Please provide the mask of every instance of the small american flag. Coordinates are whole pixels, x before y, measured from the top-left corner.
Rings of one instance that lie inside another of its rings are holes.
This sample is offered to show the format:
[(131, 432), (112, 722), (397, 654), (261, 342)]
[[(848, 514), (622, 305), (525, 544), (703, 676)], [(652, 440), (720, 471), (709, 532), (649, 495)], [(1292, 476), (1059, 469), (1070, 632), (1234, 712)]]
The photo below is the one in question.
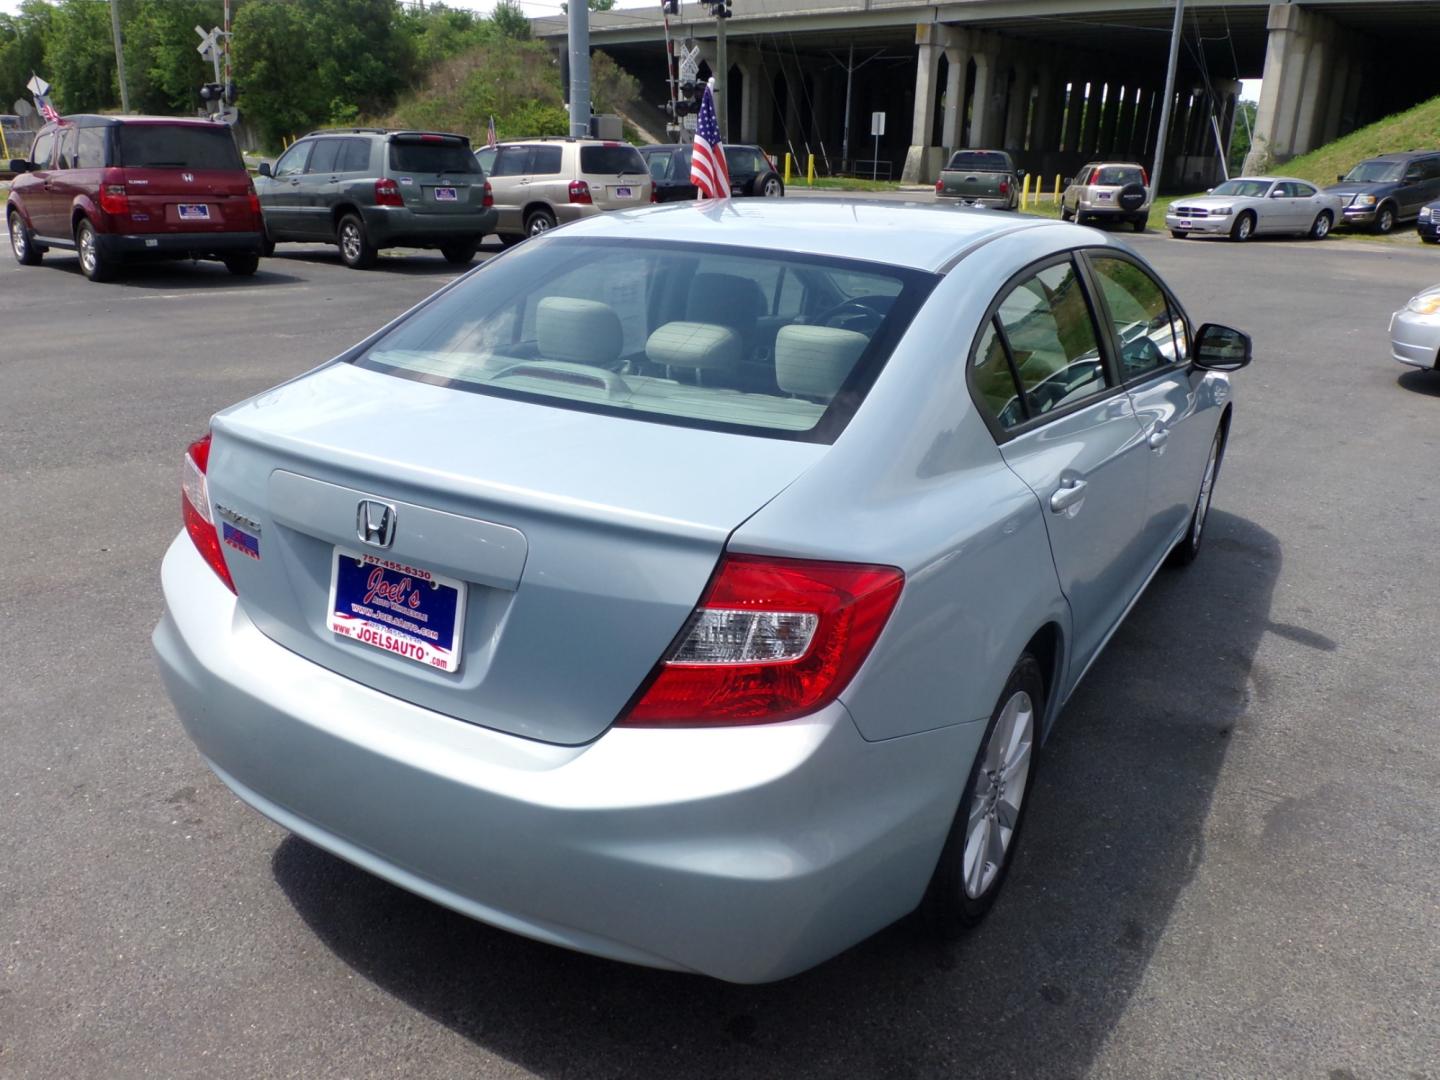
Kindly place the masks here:
[(730, 196), (728, 169), (721, 140), (714, 97), (711, 86), (707, 84), (704, 91), (693, 141), (690, 180), (697, 188), (700, 198), (718, 199)]
[(495, 148), (498, 144), (495, 121), (493, 115), (489, 117), (487, 132), (487, 146)]
[(38, 98), (36, 103), (39, 110), (42, 115), (47, 122), (58, 122), (60, 119), (60, 115), (54, 108), (47, 97), (43, 96)]

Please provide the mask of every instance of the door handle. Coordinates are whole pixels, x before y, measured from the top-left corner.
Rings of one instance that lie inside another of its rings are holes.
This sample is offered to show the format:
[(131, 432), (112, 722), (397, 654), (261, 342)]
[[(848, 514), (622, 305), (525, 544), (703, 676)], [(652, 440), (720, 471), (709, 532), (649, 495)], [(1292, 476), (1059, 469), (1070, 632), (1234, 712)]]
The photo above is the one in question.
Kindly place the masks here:
[(1071, 509), (1077, 509), (1084, 500), (1087, 486), (1086, 482), (1082, 480), (1064, 480), (1056, 491), (1052, 493), (1049, 501), (1052, 512), (1063, 513)]
[(1148, 438), (1148, 443), (1151, 449), (1157, 451), (1163, 449), (1169, 438), (1169, 431), (1158, 425), (1151, 432)]
[(341, 177), (337, 176), (330, 176), (328, 180), (329, 183), (338, 183)]

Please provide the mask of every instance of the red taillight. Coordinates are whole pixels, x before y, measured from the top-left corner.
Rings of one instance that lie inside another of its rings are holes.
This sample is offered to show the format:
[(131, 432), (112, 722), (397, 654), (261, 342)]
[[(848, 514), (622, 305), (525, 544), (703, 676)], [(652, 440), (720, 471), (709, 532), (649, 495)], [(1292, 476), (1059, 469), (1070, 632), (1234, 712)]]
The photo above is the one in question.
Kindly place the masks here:
[(618, 722), (630, 726), (693, 726), (767, 723), (790, 719), (816, 710), (836, 699), (865, 660), (892, 612), (904, 582), (903, 572), (893, 567), (726, 554), (680, 637), (654, 670), (636, 700)]
[(252, 181), (247, 181), (247, 199), (250, 211), (258, 219), (261, 215), (262, 211), (256, 190)]
[(583, 180), (571, 181), (568, 187), (568, 199), (569, 203), (592, 204), (593, 200), (588, 183)]
[(1003, 196), (1008, 195), (1010, 187), (1008, 178), (1002, 177), (999, 183), (999, 194)]
[(943, 192), (944, 188), (944, 183), (942, 179), (937, 179), (935, 186), (935, 191), (938, 193)]
[(383, 178), (375, 181), (375, 195), (377, 206), (404, 207), (404, 202), (398, 184), (393, 178)]
[(182, 466), (182, 513), (185, 529), (206, 562), (233, 593), (236, 589), (223, 556), (219, 536), (211, 514), (206, 476), (212, 436), (208, 434), (189, 445)]
[(487, 179), (484, 183), (482, 205), (486, 209), (494, 206), (493, 190), (490, 182)]
[(124, 181), (124, 172), (117, 168), (108, 168), (102, 171), (100, 193), (100, 208), (105, 214), (128, 215), (129, 211), (127, 190)]
[(649, 201), (651, 204), (655, 204), (659, 202), (657, 188), (652, 184), (650, 192)]
[(1149, 181), (1148, 178), (1148, 171), (1143, 167), (1141, 168), (1142, 176), (1142, 183), (1148, 188)]

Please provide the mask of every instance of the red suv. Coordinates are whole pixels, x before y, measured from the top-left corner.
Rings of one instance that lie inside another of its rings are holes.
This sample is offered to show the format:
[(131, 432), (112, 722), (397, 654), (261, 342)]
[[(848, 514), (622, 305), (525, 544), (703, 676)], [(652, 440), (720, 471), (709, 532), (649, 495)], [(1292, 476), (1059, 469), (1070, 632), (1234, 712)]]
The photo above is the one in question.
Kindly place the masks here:
[(204, 120), (78, 115), (44, 125), (36, 136), (29, 157), (9, 163), (16, 174), (5, 211), (13, 254), (22, 265), (36, 265), (50, 247), (77, 250), (83, 272), (93, 281), (106, 280), (125, 260), (165, 258), (218, 259), (235, 275), (254, 274), (262, 251), (261, 213), (256, 193), (228, 126)]

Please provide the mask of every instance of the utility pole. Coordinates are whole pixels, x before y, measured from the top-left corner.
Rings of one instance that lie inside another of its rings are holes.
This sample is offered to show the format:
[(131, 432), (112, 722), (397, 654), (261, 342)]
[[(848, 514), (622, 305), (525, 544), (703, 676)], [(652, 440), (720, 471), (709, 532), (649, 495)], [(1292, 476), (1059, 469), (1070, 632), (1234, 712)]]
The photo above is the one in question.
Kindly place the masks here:
[(570, 137), (582, 138), (590, 135), (590, 67), (588, 21), (589, 10), (587, 0), (568, 0), (569, 93)]
[(1166, 82), (1162, 105), (1153, 165), (1151, 173), (1149, 195), (1152, 202), (1159, 189), (1162, 171), (1164, 165), (1169, 126), (1174, 96), (1179, 52), (1182, 37), (1184, 0), (1176, 0), (1174, 21), (1170, 48)]
[(116, 55), (118, 81), (121, 98), (122, 112), (130, 113), (128, 90), (123, 53), (123, 46), (118, 9), (118, 0), (110, 0), (109, 4), (115, 55)]
[(727, 85), (728, 67), (726, 33), (726, 23), (730, 13), (723, 4), (716, 8), (716, 64), (714, 94), (717, 110), (717, 118), (722, 141), (729, 142)]

